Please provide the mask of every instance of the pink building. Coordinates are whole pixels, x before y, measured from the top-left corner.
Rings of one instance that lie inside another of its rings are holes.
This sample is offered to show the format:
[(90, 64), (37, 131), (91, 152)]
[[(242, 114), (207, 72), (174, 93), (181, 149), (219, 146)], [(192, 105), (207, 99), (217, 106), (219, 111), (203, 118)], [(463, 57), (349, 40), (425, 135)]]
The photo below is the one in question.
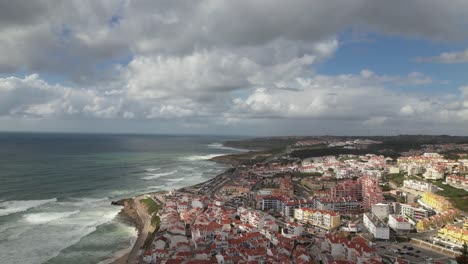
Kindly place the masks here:
[(362, 201), (362, 207), (365, 209), (370, 209), (374, 203), (375, 204), (383, 202), (384, 198), (382, 194), (382, 191), (379, 185), (379, 181), (376, 177), (364, 176), (355, 181), (351, 180), (346, 180), (338, 184), (330, 189), (330, 199), (337, 199), (346, 198), (348, 199)]

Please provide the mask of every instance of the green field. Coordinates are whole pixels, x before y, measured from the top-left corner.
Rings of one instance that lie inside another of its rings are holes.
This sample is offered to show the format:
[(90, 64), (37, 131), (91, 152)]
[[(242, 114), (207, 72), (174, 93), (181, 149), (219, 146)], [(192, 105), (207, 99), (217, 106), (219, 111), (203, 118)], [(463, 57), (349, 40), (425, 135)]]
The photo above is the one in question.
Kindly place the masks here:
[(394, 183), (398, 186), (403, 186), (403, 182), (405, 179), (404, 174), (399, 173), (401, 174), (388, 174), (387, 177), (388, 180)]
[(431, 181), (433, 184), (443, 189), (442, 191), (438, 191), (436, 194), (449, 198), (450, 201), (454, 207), (465, 212), (468, 212), (468, 192), (462, 189), (459, 189), (451, 186), (447, 184), (443, 184), (442, 181)]
[(414, 180), (425, 181), (415, 176), (405, 176), (404, 174), (400, 173), (398, 174), (388, 174), (387, 177), (388, 180), (394, 183), (398, 186), (403, 186), (404, 179), (405, 180), (412, 179)]
[(149, 215), (153, 215), (153, 214), (157, 213), (157, 211), (161, 208), (159, 204), (158, 204), (151, 198), (144, 198), (146, 199), (142, 199), (141, 202), (146, 205), (147, 209)]

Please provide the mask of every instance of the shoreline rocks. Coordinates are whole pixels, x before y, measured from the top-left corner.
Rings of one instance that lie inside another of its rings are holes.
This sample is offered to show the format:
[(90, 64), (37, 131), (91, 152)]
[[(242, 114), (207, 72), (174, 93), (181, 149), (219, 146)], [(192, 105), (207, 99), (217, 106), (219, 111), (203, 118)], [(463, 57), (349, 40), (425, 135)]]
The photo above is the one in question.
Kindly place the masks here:
[(112, 200), (111, 205), (121, 206), (123, 207), (119, 213), (117, 217), (121, 218), (124, 221), (133, 225), (137, 228), (139, 234), (140, 233), (143, 227), (143, 223), (136, 210), (133, 198), (125, 198), (127, 199), (122, 199), (117, 201), (113, 201)]

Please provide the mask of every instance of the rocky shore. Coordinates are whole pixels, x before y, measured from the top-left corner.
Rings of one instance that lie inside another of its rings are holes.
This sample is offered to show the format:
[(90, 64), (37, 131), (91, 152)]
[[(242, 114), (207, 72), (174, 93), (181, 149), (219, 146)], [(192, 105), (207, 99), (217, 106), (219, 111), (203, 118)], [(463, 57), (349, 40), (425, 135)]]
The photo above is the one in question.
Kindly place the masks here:
[(111, 202), (112, 205), (121, 206), (123, 206), (122, 210), (119, 213), (117, 217), (118, 217), (124, 221), (133, 225), (138, 229), (138, 232), (140, 232), (143, 226), (143, 225), (142, 221), (137, 212), (134, 202), (133, 198), (128, 198), (120, 200)]
[[(144, 225), (143, 221), (139, 215), (137, 211), (135, 203), (134, 198), (127, 198), (116, 201), (112, 201), (111, 204), (117, 206), (121, 206), (123, 207), (117, 216), (122, 221), (134, 226), (138, 231), (138, 237), (141, 236)], [(124, 264), (128, 263), (129, 252), (110, 262), (113, 264)]]

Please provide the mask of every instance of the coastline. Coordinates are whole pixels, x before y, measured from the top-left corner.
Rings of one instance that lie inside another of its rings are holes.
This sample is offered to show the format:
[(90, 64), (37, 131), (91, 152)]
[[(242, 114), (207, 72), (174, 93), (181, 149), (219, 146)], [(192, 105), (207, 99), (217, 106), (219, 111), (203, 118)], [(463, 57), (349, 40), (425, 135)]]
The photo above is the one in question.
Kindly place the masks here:
[[(156, 192), (151, 192), (138, 195), (132, 198), (127, 198), (111, 202), (112, 205), (123, 206), (118, 216), (128, 220), (128, 222), (135, 226), (138, 232), (137, 238), (130, 250), (127, 248), (116, 252), (116, 255), (120, 255), (108, 260), (102, 263), (119, 264), (136, 263), (141, 247), (146, 239), (148, 232), (144, 227), (151, 226), (151, 218), (143, 217), (140, 214), (138, 210), (139, 200), (147, 195), (167, 193), (169, 191), (160, 191)], [(182, 192), (196, 192), (204, 187), (224, 180), (225, 175), (231, 175), (239, 164), (234, 160), (229, 158), (223, 159), (223, 163), (213, 158), (209, 160), (212, 161), (230, 166), (221, 173), (210, 179), (200, 183), (180, 188), (175, 191)], [(218, 156), (221, 157), (229, 156), (229, 154)], [(123, 255), (122, 253), (126, 251), (129, 251)], [(228, 159), (232, 162), (227, 162)]]

